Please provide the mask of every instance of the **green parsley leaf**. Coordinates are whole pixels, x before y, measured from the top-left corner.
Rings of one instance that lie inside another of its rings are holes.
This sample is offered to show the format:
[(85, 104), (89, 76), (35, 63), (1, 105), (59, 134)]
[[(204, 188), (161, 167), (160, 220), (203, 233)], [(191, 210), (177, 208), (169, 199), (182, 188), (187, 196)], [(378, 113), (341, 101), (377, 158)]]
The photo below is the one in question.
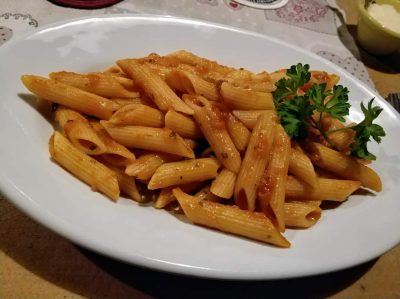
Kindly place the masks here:
[(306, 94), (307, 97), (312, 100), (315, 106), (315, 109), (319, 112), (326, 112), (326, 108), (324, 102), (325, 98), (330, 94), (325, 92), (326, 87), (326, 83), (322, 83), (324, 84), (313, 84), (308, 90)]
[(327, 113), (331, 115), (333, 117), (343, 122), (345, 121), (344, 116), (350, 115), (349, 114), (349, 109), (351, 105), (348, 102), (348, 95), (349, 91), (348, 91), (347, 87), (343, 87), (342, 85), (335, 85), (333, 88), (332, 96), (330, 100), (326, 103), (326, 105), (328, 109)]
[(386, 135), (384, 129), (380, 125), (372, 123), (380, 114), (384, 110), (378, 106), (372, 106), (374, 99), (373, 97), (368, 103), (366, 108), (362, 102), (361, 105), (361, 109), (364, 115), (364, 120), (352, 128), (356, 132), (355, 141), (352, 147), (352, 154), (360, 158), (370, 160), (375, 160), (376, 156), (369, 152), (367, 148), (368, 141), (371, 141), (371, 136), (377, 143), (381, 143), (381, 137), (384, 137)]
[(283, 126), (286, 132), (290, 137), (303, 139), (307, 137), (307, 119), (312, 115), (314, 108), (306, 97), (302, 96), (296, 96), (293, 98), (285, 101), (280, 104), (277, 109), (277, 112), (280, 118), (281, 125)]
[(296, 64), (298, 65), (293, 65), (287, 70), (286, 75), (289, 78), (283, 78), (276, 82), (276, 89), (273, 94), (275, 102), (278, 103), (282, 102), (286, 98), (291, 95), (295, 96), (297, 94), (297, 90), (306, 83), (310, 80), (311, 74), (309, 71), (310, 66), (307, 64), (304, 65), (300, 63)]
[[(340, 85), (334, 86), (333, 91), (327, 92), (325, 91), (326, 87), (325, 83), (321, 84), (313, 84), (306, 94), (313, 102), (315, 106), (315, 110), (321, 113), (326, 113), (339, 120), (343, 122), (345, 121), (344, 116), (348, 115), (349, 113), (350, 104), (348, 102), (348, 89)], [(331, 98), (326, 98), (329, 96)]]

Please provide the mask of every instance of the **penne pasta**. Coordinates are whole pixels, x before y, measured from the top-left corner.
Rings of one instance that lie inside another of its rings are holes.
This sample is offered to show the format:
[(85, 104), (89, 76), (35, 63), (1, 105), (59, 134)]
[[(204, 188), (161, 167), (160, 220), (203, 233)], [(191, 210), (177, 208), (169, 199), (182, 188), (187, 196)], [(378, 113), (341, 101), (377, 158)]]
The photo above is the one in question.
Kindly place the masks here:
[(136, 104), (143, 104), (143, 102), (141, 98), (126, 98), (128, 99), (120, 98), (113, 98), (109, 99), (111, 100), (119, 105), (121, 108), (127, 105)]
[(65, 107), (59, 106), (55, 113), (55, 119), (66, 136), (76, 148), (90, 155), (93, 155), (105, 153), (106, 147), (102, 140), (98, 136), (90, 125), (88, 120), (79, 113), (75, 111)]
[(307, 203), (295, 202), (288, 203), (284, 203), (284, 215), (285, 225), (289, 227), (302, 228), (308, 228), (312, 226), (320, 219), (322, 211), (318, 206), (311, 204)]
[(202, 63), (203, 61), (203, 59), (190, 52), (183, 50), (178, 50), (178, 51), (168, 54), (167, 57), (173, 57), (177, 59), (183, 63), (186, 64), (195, 66)]
[(210, 190), (212, 194), (222, 198), (228, 199), (232, 197), (234, 191), (236, 179), (236, 174), (233, 172), (225, 168), (223, 168), (216, 177), (211, 184)]
[(285, 230), (284, 205), (285, 197), (286, 182), (288, 171), (290, 155), (290, 139), (281, 125), (277, 125), (275, 132), (273, 146), (269, 163), (265, 171), (261, 186), (260, 185), (259, 199), (262, 211), (267, 215), (272, 211), (279, 231), (282, 232)]
[(118, 75), (122, 75), (124, 74), (122, 70), (119, 66), (115, 65), (113, 65), (109, 67), (102, 71), (102, 73), (107, 74)]
[(49, 74), (50, 79), (84, 90), (88, 92), (93, 93), (106, 98), (112, 97), (123, 98), (136, 98), (140, 96), (139, 92), (132, 91), (133, 85), (134, 87), (132, 80), (125, 78), (122, 79), (130, 81), (130, 91), (124, 85), (120, 83), (117, 77), (107, 75), (99, 73), (95, 74), (80, 74), (72, 72), (60, 71), (62, 72), (53, 72)]
[(305, 148), (308, 153), (311, 160), (314, 164), (323, 169), (334, 173), (344, 178), (361, 182), (362, 186), (363, 186), (378, 192), (382, 190), (382, 184), (379, 176), (374, 170), (360, 163), (355, 159), (346, 155), (314, 142), (309, 142), (305, 144)]
[[(210, 145), (210, 146), (218, 159), (224, 167), (236, 173), (239, 171), (241, 162), (240, 154), (236, 148), (225, 126), (225, 123), (222, 114), (216, 106), (212, 106), (204, 97), (195, 97), (195, 98), (185, 95), (184, 100), (188, 102), (195, 111), (194, 117), (200, 129)], [(199, 106), (198, 104), (206, 106), (203, 107)]]
[(141, 97), (143, 98), (125, 98), (127, 99), (121, 98), (111, 98), (111, 100), (119, 105), (119, 107), (123, 107), (127, 105), (136, 104), (141, 104), (149, 106), (155, 108), (154, 103), (153, 103), (145, 98)]
[(131, 177), (127, 175), (122, 171), (116, 168), (110, 168), (113, 170), (117, 177), (119, 187), (122, 193), (126, 195), (130, 198), (140, 203), (144, 202), (144, 198), (140, 194), (134, 178)]
[(164, 117), (163, 113), (158, 110), (143, 104), (131, 104), (123, 107), (116, 111), (113, 115), (109, 120), (110, 123), (118, 125), (135, 125), (139, 126), (160, 127), (164, 127)]
[(244, 152), (248, 144), (251, 135), (250, 131), (246, 128), (246, 126), (230, 113), (227, 116), (226, 125), (228, 132), (231, 137), (233, 142), (238, 150), (238, 151), (243, 152)]
[(259, 118), (253, 131), (244, 157), (242, 165), (238, 174), (234, 194), (236, 203), (240, 208), (252, 211), (255, 209), (255, 204), (257, 193), (257, 187), (267, 164), (273, 141), (276, 125), (276, 120), (272, 115), (262, 114)]
[(200, 159), (193, 159), (181, 161), (162, 164), (156, 171), (148, 184), (148, 189), (152, 190), (177, 185), (185, 184), (193, 182), (199, 182), (214, 178), (216, 177), (218, 168), (219, 168), (220, 164), (215, 158), (204, 158)]
[(193, 150), (195, 150), (198, 145), (198, 142), (194, 140), (186, 138), (185, 140), (184, 138), (184, 142), (188, 145), (187, 146)]
[(322, 203), (322, 201), (316, 200), (299, 200), (285, 199), (285, 203), (304, 203), (315, 206), (319, 207)]
[(167, 187), (169, 188), (165, 188), (161, 189), (156, 201), (154, 202), (153, 206), (158, 209), (162, 209), (166, 207), (171, 203), (175, 201), (176, 199), (172, 192), (173, 187)]
[(276, 87), (272, 81), (270, 75), (264, 71), (260, 73), (256, 74), (244, 69), (240, 69), (238, 70), (232, 71), (225, 76), (226, 82), (230, 83), (231, 85), (245, 89), (249, 89), (254, 91), (267, 92), (272, 92), (276, 90)]
[(341, 177), (336, 174), (333, 173), (329, 171), (318, 168), (315, 169), (315, 170), (318, 177), (324, 178), (335, 179), (341, 179)]
[(173, 110), (169, 110), (165, 115), (165, 127), (166, 127), (177, 133), (181, 136), (185, 138), (200, 139), (204, 137), (201, 131), (197, 125), (193, 118), (180, 113)]
[(105, 98), (99, 96), (65, 84), (39, 76), (25, 75), (21, 77), (23, 83), (31, 92), (40, 97), (49, 101), (60, 104), (77, 111), (83, 113), (97, 117), (101, 119), (109, 119), (112, 115), (119, 107), (119, 105)]
[(220, 230), (226, 232), (238, 235), (282, 247), (289, 247), (290, 243), (280, 234), (268, 218), (261, 213), (242, 210), (237, 207), (224, 205), (204, 200), (200, 200), (183, 192), (177, 187), (173, 192), (185, 214), (191, 222)]
[[(224, 200), (225, 199), (214, 194), (210, 191), (211, 186), (209, 185), (207, 185), (196, 193), (194, 196), (200, 200), (205, 200), (213, 202), (220, 202)], [(186, 192), (183, 190), (182, 190), (182, 191)]]
[[(310, 71), (310, 65), (300, 63), (271, 73), (264, 70), (258, 73), (242, 68), (229, 67), (181, 49), (165, 56), (153, 53), (141, 58), (128, 58), (119, 60), (107, 70), (83, 74), (63, 71), (49, 73), (50, 79), (33, 75), (21, 76), (22, 83), (54, 112), (60, 133), (55, 131), (49, 140), (49, 151), (53, 161), (96, 190), (116, 201), (121, 193), (139, 203), (151, 202), (156, 209), (171, 209), (177, 213), (184, 213), (190, 222), (285, 248), (291, 245), (282, 234), (286, 228), (309, 228), (320, 220), (322, 209), (338, 206), (361, 187), (381, 192), (383, 183), (377, 173), (367, 166), (376, 157), (368, 151), (368, 142), (373, 140), (379, 143), (386, 132), (375, 120), (383, 109), (369, 101), (367, 106), (360, 104), (364, 120), (357, 124), (346, 124), (344, 117), (350, 112), (349, 89), (338, 84), (340, 77), (323, 71)], [(336, 204), (322, 203), (333, 200)]]
[[(224, 76), (236, 69), (228, 67), (227, 66), (223, 66), (214, 61), (200, 57), (190, 52), (184, 50), (180, 50), (169, 54), (168, 53), (167, 57), (172, 57), (176, 59), (182, 63), (190, 66), (194, 66), (201, 73), (207, 73), (208, 76), (214, 76), (218, 74)], [(217, 78), (223, 78), (222, 76)]]
[(90, 123), (93, 129), (99, 137), (104, 144), (106, 148), (102, 155), (103, 159), (109, 163), (115, 166), (124, 166), (128, 165), (133, 162), (136, 158), (133, 152), (129, 151), (126, 147), (120, 144), (110, 137), (110, 136), (104, 128), (99, 122), (93, 121)]
[(193, 110), (184, 103), (172, 90), (159, 76), (153, 73), (151, 69), (147, 66), (140, 63), (136, 60), (119, 60), (117, 63), (123, 70), (125, 72), (135, 81), (154, 102), (158, 106), (160, 110), (165, 111), (169, 110), (171, 108), (179, 112), (187, 114), (193, 114)]
[(175, 156), (162, 153), (157, 153), (149, 153), (142, 155), (126, 167), (125, 172), (127, 175), (136, 177), (138, 179), (145, 181), (149, 180), (153, 175), (158, 168), (163, 164), (167, 162), (177, 161), (180, 157)]
[(49, 151), (52, 158), (60, 165), (81, 180), (91, 186), (92, 190), (98, 190), (113, 200), (117, 200), (120, 192), (117, 177), (115, 173), (104, 165), (77, 149), (61, 134), (55, 131), (49, 142)]
[[(172, 190), (177, 187), (169, 187), (161, 189), (160, 193), (153, 205), (155, 208), (160, 209), (164, 208), (170, 204), (176, 201), (176, 197), (174, 196)], [(186, 193), (190, 193), (199, 189), (202, 183), (202, 182), (198, 183), (191, 183), (183, 185), (178, 186), (182, 191)]]
[[(328, 136), (330, 141), (334, 146), (334, 147), (340, 151), (345, 151), (349, 149), (351, 145), (354, 141), (355, 131), (353, 130), (339, 130), (347, 127), (339, 121), (340, 120), (335, 119), (328, 115), (323, 117), (321, 122), (325, 132), (332, 131)], [(340, 131), (333, 131), (338, 130)]]
[(275, 71), (271, 73), (270, 72), (270, 77), (272, 82), (275, 83), (281, 79), (287, 77), (286, 75), (287, 69), (281, 69), (276, 71)]
[(311, 161), (308, 157), (302, 150), (300, 146), (294, 145), (291, 150), (289, 164), (289, 173), (294, 175), (299, 179), (303, 181), (313, 188), (317, 188), (317, 176)]
[(232, 113), (235, 117), (245, 125), (249, 130), (253, 130), (259, 116), (264, 113), (269, 114), (276, 115), (276, 112), (273, 110), (233, 110)]
[(216, 85), (205, 80), (195, 74), (187, 71), (179, 70), (175, 70), (170, 72), (166, 79), (166, 83), (173, 88), (185, 93), (201, 95), (209, 100), (216, 101), (220, 98), (218, 90)]
[(178, 134), (166, 128), (155, 128), (139, 126), (120, 126), (112, 124), (111, 123), (102, 121), (101, 123), (106, 130), (114, 140), (127, 147), (142, 149), (153, 151), (158, 151), (176, 155), (189, 158), (194, 158), (194, 152)]
[(310, 187), (308, 184), (292, 176), (288, 176), (286, 184), (285, 193), (286, 198), (300, 200), (306, 199), (309, 200), (319, 200), (317, 201), (326, 200), (336, 201), (340, 202), (345, 200), (355, 191), (362, 185), (359, 181), (345, 180), (334, 179), (324, 178), (317, 178), (317, 184), (315, 188)]
[(225, 82), (220, 85), (220, 92), (222, 99), (227, 105), (233, 109), (242, 110), (267, 110), (275, 108), (272, 95), (271, 93), (264, 92), (260, 92), (247, 89), (243, 89), (239, 87), (237, 87)]

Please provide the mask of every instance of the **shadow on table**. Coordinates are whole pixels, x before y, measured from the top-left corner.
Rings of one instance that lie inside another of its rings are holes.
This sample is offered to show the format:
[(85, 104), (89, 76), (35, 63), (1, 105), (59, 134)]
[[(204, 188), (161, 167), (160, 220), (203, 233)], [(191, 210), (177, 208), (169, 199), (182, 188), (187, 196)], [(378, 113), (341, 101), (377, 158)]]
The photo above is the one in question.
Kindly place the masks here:
[(242, 297), (257, 298), (263, 298), (267, 296), (305, 298), (322, 298), (338, 292), (352, 284), (362, 276), (373, 266), (377, 259), (362, 265), (346, 270), (320, 276), (296, 279), (273, 281), (254, 281), (250, 282), (213, 280), (194, 278), (159, 272), (125, 264), (105, 257), (75, 246), (31, 220), (16, 209), (6, 200), (1, 200), (0, 215), (0, 250), (25, 268), (53, 284), (80, 295), (98, 298), (114, 298), (139, 297), (143, 298), (145, 294), (156, 297), (171, 298), (238, 298)]
[(180, 276), (173, 274), (158, 272), (129, 265), (120, 263), (111, 259), (99, 255), (84, 249), (80, 249), (81, 252), (100, 267), (111, 275), (141, 291), (155, 297), (172, 298), (240, 298), (244, 297), (249, 298), (265, 298), (272, 295), (275, 297), (286, 298), (323, 298), (336, 293), (352, 284), (367, 272), (375, 263), (377, 259), (353, 268), (329, 274), (312, 277), (285, 280), (269, 281), (234, 281), (202, 279), (198, 278)]

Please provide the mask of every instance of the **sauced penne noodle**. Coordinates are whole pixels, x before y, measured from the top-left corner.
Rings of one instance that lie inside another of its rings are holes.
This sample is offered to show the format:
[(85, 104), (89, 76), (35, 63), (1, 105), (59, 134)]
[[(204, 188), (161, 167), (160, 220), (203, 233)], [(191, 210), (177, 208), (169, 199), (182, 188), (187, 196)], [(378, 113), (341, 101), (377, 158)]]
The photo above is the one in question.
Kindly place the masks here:
[(104, 128), (100, 123), (95, 121), (91, 121), (91, 125), (94, 130), (104, 144), (106, 148), (104, 152), (103, 152), (101, 156), (105, 160), (109, 163), (116, 166), (125, 166), (131, 164), (135, 160), (135, 156), (133, 152), (129, 151), (126, 147), (122, 145), (117, 142), (112, 138), (110, 136)]
[(267, 114), (276, 115), (275, 111), (271, 110), (233, 110), (232, 113), (235, 117), (243, 123), (249, 130), (253, 130), (258, 118), (260, 115), (265, 113)]
[(220, 92), (223, 100), (230, 108), (240, 110), (263, 110), (274, 109), (274, 105), (273, 98), (271, 93), (254, 91), (233, 86), (225, 82), (220, 85)]
[[(63, 71), (61, 72), (54, 72), (49, 74), (50, 78), (58, 82), (73, 86), (78, 88), (98, 95), (104, 97), (134, 98), (138, 97), (141, 95), (135, 91), (129, 90), (123, 85), (114, 77), (98, 73), (96, 74), (80, 74), (72, 72), (67, 72)], [(133, 88), (133, 84), (131, 80), (131, 88)], [(125, 78), (124, 77), (125, 81), (130, 79)]]
[[(236, 173), (239, 171), (241, 162), (240, 152), (236, 148), (227, 130), (218, 107), (214, 107), (204, 98), (200, 96), (194, 98), (189, 96), (183, 97), (191, 106), (195, 110), (194, 118), (218, 159), (224, 167)], [(204, 107), (198, 106), (200, 105), (204, 105)]]
[[(161, 189), (160, 193), (153, 205), (155, 208), (160, 209), (164, 208), (170, 204), (176, 201), (176, 199), (172, 191), (175, 187), (168, 187)], [(187, 193), (191, 193), (199, 189), (203, 183), (204, 182), (199, 182), (195, 183), (191, 183), (178, 186), (183, 192)]]
[(305, 182), (311, 186), (311, 187), (316, 188), (317, 186), (317, 176), (313, 165), (311, 161), (301, 148), (297, 144), (292, 147), (290, 155), (289, 166), (289, 173), (295, 175), (299, 179)]
[(313, 204), (297, 202), (284, 202), (284, 218), (286, 227), (307, 228), (312, 226), (320, 219), (322, 211), (319, 207)]
[(283, 247), (289, 247), (290, 243), (280, 234), (269, 219), (264, 214), (239, 209), (238, 207), (224, 205), (205, 200), (200, 200), (197, 198), (186, 194), (178, 188), (173, 190), (174, 194), (181, 206), (186, 216), (194, 223), (217, 229), (226, 232), (228, 232)]
[(324, 178), (317, 178), (317, 184), (315, 188), (310, 187), (307, 183), (291, 176), (289, 176), (286, 183), (286, 191), (285, 196), (290, 199), (294, 199), (321, 200), (342, 201), (346, 200), (349, 196), (361, 186), (360, 181), (344, 180)]
[(184, 141), (188, 147), (192, 149), (193, 150), (195, 150), (198, 145), (198, 142), (195, 140), (187, 138), (185, 138)]
[(139, 126), (121, 126), (102, 121), (101, 123), (103, 126), (113, 139), (125, 146), (128, 147), (143, 149), (153, 151), (159, 151), (171, 154), (173, 154), (189, 158), (194, 158), (193, 150), (187, 145), (181, 136), (167, 128), (155, 128)]
[(374, 170), (360, 163), (355, 159), (346, 155), (331, 149), (321, 144), (313, 142), (307, 142), (305, 147), (309, 154), (310, 158), (314, 164), (323, 169), (327, 170), (347, 179), (359, 181), (361, 182), (362, 186), (366, 187), (378, 192), (382, 190), (382, 184), (379, 176)]
[(59, 164), (78, 178), (85, 182), (94, 190), (98, 190), (109, 197), (113, 200), (117, 200), (120, 192), (117, 177), (115, 173), (104, 165), (77, 149), (61, 134), (55, 131), (49, 142), (49, 149), (51, 157)]
[(272, 81), (270, 76), (266, 71), (256, 74), (255, 74), (247, 70), (242, 70), (238, 69), (227, 74), (225, 78), (227, 82), (235, 86), (245, 89), (250, 89), (255, 91), (266, 92), (273, 92), (276, 88), (273, 81)]
[(142, 64), (135, 60), (121, 60), (117, 62), (120, 67), (135, 80), (138, 84), (144, 91), (156, 104), (160, 110), (165, 111), (171, 108), (177, 111), (182, 112), (188, 114), (193, 114), (193, 110), (184, 103), (172, 90), (160, 77), (151, 71), (147, 66)]
[(268, 215), (269, 213), (269, 207), (273, 214), (279, 231), (284, 232), (285, 228), (284, 206), (286, 183), (288, 171), (290, 155), (290, 139), (282, 127), (283, 126), (277, 125), (275, 132), (273, 146), (269, 163), (265, 171), (265, 173), (260, 186), (259, 199), (262, 210)]
[(115, 112), (109, 120), (110, 123), (120, 125), (135, 125), (139, 126), (160, 127), (164, 127), (164, 117), (163, 113), (158, 110), (143, 104), (129, 104), (131, 105), (126, 105)]
[(120, 169), (119, 168), (108, 165), (107, 165), (115, 174), (117, 178), (119, 187), (122, 193), (132, 199), (138, 202), (144, 202), (144, 197), (142, 197), (140, 193), (134, 178), (131, 177), (127, 175)]
[(126, 167), (125, 172), (127, 175), (136, 177), (138, 179), (145, 181), (150, 179), (158, 168), (164, 163), (179, 160), (179, 157), (163, 153), (159, 153), (153, 152), (155, 153), (147, 153), (142, 155), (137, 159), (131, 163)]
[[(339, 76), (322, 71), (310, 71), (308, 65), (299, 63), (273, 72), (263, 71), (256, 73), (243, 68), (233, 68), (183, 50), (165, 55), (152, 53), (145, 57), (120, 59), (106, 70), (84, 74), (62, 71), (50, 73), (50, 79), (33, 75), (25, 75), (20, 78), (27, 89), (43, 99), (51, 102), (59, 132), (54, 132), (49, 143), (50, 154), (54, 161), (85, 183), (114, 200), (118, 199), (120, 193), (134, 200), (129, 204), (153, 202), (152, 207), (186, 215), (190, 222), (281, 247), (290, 247), (290, 243), (282, 234), (286, 228), (309, 228), (318, 222), (324, 209), (339, 204), (330, 204), (323, 201), (344, 202), (362, 186), (378, 192), (382, 190), (382, 182), (377, 173), (366, 165), (376, 158), (367, 148), (368, 142), (374, 140), (379, 143), (386, 132), (375, 120), (383, 110), (370, 102), (360, 107), (365, 119), (358, 123), (345, 123), (350, 108), (349, 89), (338, 84)], [(335, 217), (334, 212), (325, 217)]]
[(106, 146), (93, 129), (90, 125), (88, 120), (79, 113), (71, 109), (60, 106), (57, 109), (55, 113), (55, 119), (64, 133), (74, 146), (84, 152), (90, 155), (95, 155), (102, 154), (106, 152)]
[(34, 94), (44, 99), (63, 105), (76, 111), (97, 117), (101, 119), (109, 119), (112, 115), (119, 107), (119, 105), (105, 98), (99, 96), (65, 84), (38, 76), (29, 75), (25, 75), (21, 77), (21, 79), (25, 86)]
[(118, 104), (121, 108), (127, 105), (136, 104), (142, 104), (150, 106), (147, 102), (142, 99), (143, 98), (137, 97), (139, 98), (111, 98), (112, 101)]
[(162, 164), (155, 172), (151, 178), (150, 182), (148, 183), (148, 187), (150, 190), (162, 188), (177, 185), (185, 184), (193, 182), (199, 182), (211, 179), (216, 177), (218, 168), (219, 168), (220, 164), (215, 158), (203, 158), (201, 159), (192, 159), (181, 161)]
[(281, 79), (287, 77), (286, 75), (287, 69), (282, 69), (275, 71), (271, 73), (270, 74), (271, 81), (275, 83)]
[(228, 199), (232, 197), (234, 191), (236, 179), (236, 174), (233, 172), (225, 168), (223, 168), (216, 177), (211, 184), (210, 190), (212, 194), (222, 198)]
[(225, 200), (225, 199), (216, 195), (211, 192), (211, 186), (209, 185), (207, 185), (197, 192), (194, 196), (200, 200), (205, 200), (215, 202), (220, 202)]
[(346, 127), (346, 126), (340, 122), (340, 121), (329, 116), (324, 116), (321, 121), (323, 128), (326, 132), (332, 131), (332, 133), (329, 133), (329, 138), (332, 143), (334, 147), (341, 151), (349, 150), (350, 145), (354, 142), (355, 132), (352, 130), (341, 130)]
[(322, 84), (322, 83), (326, 84), (326, 90), (330, 90), (339, 81), (340, 77), (334, 74), (328, 74), (327, 72), (323, 71), (310, 71), (310, 80), (301, 88), (304, 90), (308, 90), (314, 83), (317, 84)]
[(230, 113), (227, 113), (226, 125), (228, 132), (231, 137), (233, 142), (238, 150), (241, 152), (245, 151), (246, 148), (248, 144), (251, 134), (251, 133), (242, 122), (241, 122), (234, 116)]
[(119, 75), (124, 74), (121, 68), (117, 65), (113, 65), (109, 67), (102, 71), (102, 73), (106, 74)]
[(304, 203), (315, 206), (320, 207), (322, 203), (322, 201), (318, 200), (307, 200), (305, 199), (301, 200), (285, 199), (285, 203)]
[(165, 115), (165, 127), (166, 127), (177, 133), (181, 136), (185, 138), (200, 139), (204, 137), (201, 131), (196, 123), (192, 117), (182, 114), (173, 110), (169, 110)]
[(181, 70), (177, 70), (169, 73), (168, 77), (166, 78), (166, 82), (172, 87), (181, 91), (185, 93), (192, 94), (197, 94), (205, 97), (210, 100), (217, 101), (220, 96), (216, 84), (211, 83), (203, 79), (195, 74), (185, 71)]
[(213, 71), (214, 71), (222, 75), (226, 75), (231, 72), (236, 70), (234, 68), (226, 67), (228, 66), (223, 66), (214, 61), (209, 60), (198, 56), (194, 54), (184, 50), (181, 50), (168, 54), (167, 57), (173, 57), (178, 60), (185, 64), (186, 64), (200, 68), (204, 73), (204, 70)]
[(237, 179), (234, 192), (236, 204), (243, 209), (248, 209), (252, 212), (255, 208), (255, 204), (257, 193), (257, 189), (258, 185), (268, 161), (275, 133), (276, 121), (273, 115), (263, 114), (259, 117), (250, 139)]
[(169, 57), (173, 57), (186, 64), (195, 66), (200, 64), (204, 63), (204, 59), (203, 59), (196, 55), (190, 52), (184, 50), (181, 50), (174, 52), (167, 55)]
[(155, 103), (145, 96), (140, 96), (142, 97), (134, 98), (110, 98), (113, 102), (117, 103), (120, 107), (120, 108), (127, 105), (134, 104), (141, 104), (154, 108), (158, 109), (158, 108)]

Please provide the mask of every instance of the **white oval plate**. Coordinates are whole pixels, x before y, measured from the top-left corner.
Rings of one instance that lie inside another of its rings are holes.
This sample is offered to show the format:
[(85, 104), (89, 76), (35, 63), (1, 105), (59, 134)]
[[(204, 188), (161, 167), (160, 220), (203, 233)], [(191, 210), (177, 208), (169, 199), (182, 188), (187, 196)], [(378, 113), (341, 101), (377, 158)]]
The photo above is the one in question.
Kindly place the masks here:
[[(111, 16), (82, 19), (50, 26), (2, 47), (0, 54), (0, 69), (3, 77), (0, 83), (0, 188), (13, 203), (37, 221), (76, 243), (98, 252), (123, 261), (155, 269), (203, 277), (237, 279), (277, 279), (318, 274), (353, 266), (377, 257), (397, 244), (400, 239), (400, 189), (399, 140), (400, 124), (399, 115), (372, 90), (338, 67), (313, 54), (278, 40), (238, 29), (193, 20), (141, 15), (135, 16)], [(180, 49), (185, 49), (227, 65), (240, 66), (256, 71), (276, 69), (289, 66), (298, 62), (309, 63), (314, 68), (340, 74), (342, 84), (349, 87), (351, 101), (354, 106), (351, 112), (350, 120), (360, 121), (359, 101), (375, 97), (384, 110), (379, 120), (387, 132), (387, 136), (380, 146), (372, 146), (372, 151), (377, 154), (378, 160), (373, 166), (382, 177), (384, 191), (375, 196), (353, 196), (338, 208), (325, 211), (318, 225), (308, 230), (288, 230), (285, 234), (292, 244), (291, 249), (281, 249), (186, 223), (167, 212), (141, 206), (132, 201), (123, 198), (115, 204), (76, 179), (49, 159), (47, 142), (54, 128), (24, 94), (28, 93), (19, 80), (21, 74), (46, 74), (56, 70), (88, 71), (101, 70), (120, 58), (144, 56), (152, 52), (163, 54)]]

